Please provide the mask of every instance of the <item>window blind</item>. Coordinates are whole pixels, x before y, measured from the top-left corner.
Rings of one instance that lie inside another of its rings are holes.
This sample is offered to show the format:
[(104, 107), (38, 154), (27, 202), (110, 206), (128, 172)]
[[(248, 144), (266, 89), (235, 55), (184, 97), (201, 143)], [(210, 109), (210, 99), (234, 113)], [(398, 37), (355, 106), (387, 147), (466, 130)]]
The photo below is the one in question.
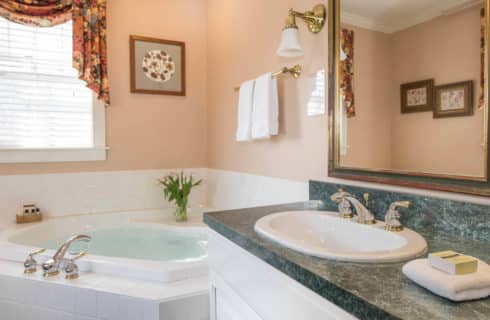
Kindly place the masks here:
[(85, 83), (78, 79), (77, 72), (72, 67), (72, 21), (53, 27), (45, 28), (25, 26), (0, 18), (0, 149), (53, 149), (90, 148), (94, 147), (93, 118), (93, 100), (91, 91), (85, 87)]

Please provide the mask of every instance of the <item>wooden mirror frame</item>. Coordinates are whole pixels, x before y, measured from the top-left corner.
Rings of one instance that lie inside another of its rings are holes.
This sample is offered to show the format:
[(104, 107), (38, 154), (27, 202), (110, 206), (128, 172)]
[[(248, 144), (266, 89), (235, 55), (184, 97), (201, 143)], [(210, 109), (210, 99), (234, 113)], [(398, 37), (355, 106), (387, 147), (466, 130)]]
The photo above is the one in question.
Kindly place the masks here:
[[(341, 27), (340, 14), (340, 0), (329, 0), (328, 7), (328, 43), (329, 47), (328, 68), (328, 80), (329, 144), (328, 150), (329, 154), (328, 172), (330, 177), (352, 180), (362, 181), (432, 190), (452, 192), (490, 197), (490, 179), (488, 173), (490, 165), (490, 158), (488, 154), (488, 144), (490, 140), (489, 129), (490, 123), (488, 113), (489, 89), (488, 78), (485, 90), (485, 100), (487, 104), (484, 110), (484, 119), (486, 119), (484, 128), (485, 144), (485, 159), (484, 178), (432, 174), (426, 173), (407, 172), (390, 170), (362, 169), (342, 167), (339, 160), (339, 124), (336, 120), (340, 114), (339, 96), (340, 92), (338, 89), (339, 75), (340, 31)], [(487, 56), (486, 61), (487, 74), (490, 75), (490, 65), (488, 57), (490, 22), (489, 16), (490, 0), (485, 0), (487, 30), (486, 35)]]

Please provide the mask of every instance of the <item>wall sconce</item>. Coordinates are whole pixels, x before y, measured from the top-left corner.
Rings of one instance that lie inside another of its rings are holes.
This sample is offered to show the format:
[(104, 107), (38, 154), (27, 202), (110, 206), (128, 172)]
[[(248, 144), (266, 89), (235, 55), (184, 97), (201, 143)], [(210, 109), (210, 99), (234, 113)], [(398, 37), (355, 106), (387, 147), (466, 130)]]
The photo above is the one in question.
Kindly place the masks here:
[(320, 4), (315, 6), (312, 10), (303, 13), (295, 11), (290, 8), (286, 24), (282, 32), (282, 36), (281, 43), (277, 52), (277, 56), (288, 57), (296, 57), (301, 56), (305, 53), (300, 44), (298, 28), (296, 22), (296, 18), (302, 19), (307, 25), (309, 30), (313, 33), (318, 33), (323, 29), (326, 18), (326, 7), (322, 4)]

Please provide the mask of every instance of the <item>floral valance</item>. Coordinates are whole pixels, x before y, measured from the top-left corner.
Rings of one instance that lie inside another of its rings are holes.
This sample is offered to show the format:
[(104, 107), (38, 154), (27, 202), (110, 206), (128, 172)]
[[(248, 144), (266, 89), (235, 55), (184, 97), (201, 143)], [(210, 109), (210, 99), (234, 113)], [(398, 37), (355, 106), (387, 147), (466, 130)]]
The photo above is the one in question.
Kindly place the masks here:
[(107, 67), (106, 20), (106, 0), (0, 0), (0, 16), (17, 23), (40, 27), (48, 27), (67, 22), (71, 19), (73, 20), (73, 66), (78, 72), (80, 79), (86, 82), (88, 87), (97, 94), (97, 98), (109, 104), (108, 72)]
[(354, 117), (356, 113), (355, 104), (353, 84), (354, 70), (353, 71), (354, 57), (354, 31), (345, 29), (342, 29), (341, 34), (341, 44), (340, 79), (340, 86), (342, 98), (343, 103), (345, 112), (347, 113), (347, 117)]
[(47, 27), (63, 23), (69, 21), (72, 17), (71, 13), (72, 7), (72, 0), (2, 0), (0, 3), (0, 16), (17, 23), (35, 26)]

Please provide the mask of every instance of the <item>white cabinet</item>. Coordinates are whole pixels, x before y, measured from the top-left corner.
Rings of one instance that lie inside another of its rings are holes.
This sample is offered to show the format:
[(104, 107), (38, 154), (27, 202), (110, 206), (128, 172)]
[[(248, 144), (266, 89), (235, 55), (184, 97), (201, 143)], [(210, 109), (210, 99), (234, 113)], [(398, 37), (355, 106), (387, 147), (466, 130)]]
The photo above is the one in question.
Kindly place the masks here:
[(276, 269), (220, 235), (214, 231), (210, 231), (208, 248), (211, 273), (211, 320), (315, 320), (319, 319), (326, 320), (356, 320), (357, 318), (285, 275)]

